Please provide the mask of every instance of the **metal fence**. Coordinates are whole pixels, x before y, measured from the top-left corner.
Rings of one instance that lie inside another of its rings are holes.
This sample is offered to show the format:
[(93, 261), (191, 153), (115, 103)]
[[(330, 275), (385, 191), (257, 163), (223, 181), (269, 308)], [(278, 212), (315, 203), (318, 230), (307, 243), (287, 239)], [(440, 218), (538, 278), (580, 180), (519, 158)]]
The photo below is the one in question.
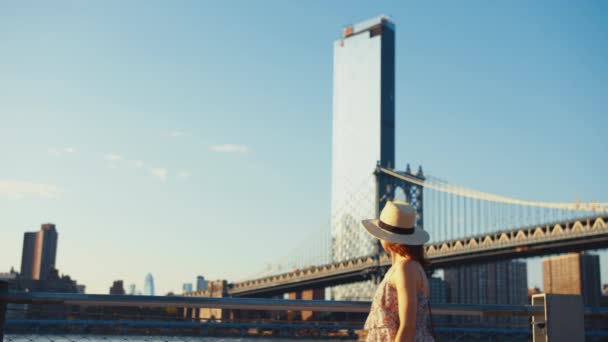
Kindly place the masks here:
[[(5, 290), (0, 295), (0, 335), (5, 334), (5, 341), (188, 341), (205, 336), (211, 341), (231, 337), (247, 337), (283, 339), (336, 339), (355, 340), (363, 338), (362, 326), (370, 307), (369, 302), (270, 299), (252, 298), (212, 298), (165, 296), (89, 295), (81, 294), (9, 292)], [(604, 326), (608, 319), (608, 308), (583, 308), (579, 296), (546, 296), (536, 296), (535, 305), (488, 305), (434, 304), (433, 309), (434, 330), (441, 341), (575, 341), (579, 340), (608, 341), (608, 330)]]

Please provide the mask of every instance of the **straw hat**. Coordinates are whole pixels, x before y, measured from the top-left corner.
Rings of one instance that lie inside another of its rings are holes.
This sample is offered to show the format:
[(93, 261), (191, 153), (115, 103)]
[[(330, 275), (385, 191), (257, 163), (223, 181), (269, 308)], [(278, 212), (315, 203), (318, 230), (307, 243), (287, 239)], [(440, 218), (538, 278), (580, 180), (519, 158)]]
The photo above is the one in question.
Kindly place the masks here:
[(421, 228), (415, 226), (416, 220), (416, 213), (414, 208), (406, 202), (400, 201), (388, 201), (382, 211), (379, 220), (363, 220), (362, 223), (368, 232), (375, 237), (388, 242), (409, 245), (422, 245), (430, 239), (429, 234)]

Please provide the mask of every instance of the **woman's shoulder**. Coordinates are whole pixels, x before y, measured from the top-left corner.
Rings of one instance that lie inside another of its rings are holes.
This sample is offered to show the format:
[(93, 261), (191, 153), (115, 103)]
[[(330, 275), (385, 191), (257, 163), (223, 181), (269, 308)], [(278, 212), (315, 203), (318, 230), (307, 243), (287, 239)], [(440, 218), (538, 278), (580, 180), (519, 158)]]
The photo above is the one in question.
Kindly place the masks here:
[(417, 261), (410, 259), (406, 259), (397, 261), (393, 266), (395, 269), (391, 275), (390, 283), (398, 288), (403, 288), (407, 287), (412, 286), (418, 289), (422, 286), (423, 280), (421, 277), (420, 268), (421, 267)]
[(396, 261), (393, 267), (396, 270), (392, 273), (394, 277), (409, 277), (410, 279), (418, 274), (418, 264), (415, 260), (409, 259), (403, 259)]
[(395, 261), (395, 265), (396, 270), (408, 271), (411, 270), (416, 270), (418, 266), (418, 262), (412, 259), (408, 258), (404, 258)]

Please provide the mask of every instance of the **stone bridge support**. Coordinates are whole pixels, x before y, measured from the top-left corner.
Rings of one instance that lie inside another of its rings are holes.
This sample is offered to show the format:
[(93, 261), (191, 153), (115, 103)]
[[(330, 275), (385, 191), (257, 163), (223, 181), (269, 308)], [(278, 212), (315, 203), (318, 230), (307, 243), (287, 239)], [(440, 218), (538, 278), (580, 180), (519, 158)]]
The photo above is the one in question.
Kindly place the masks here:
[[(229, 310), (225, 310), (216, 308), (184, 308), (182, 311), (184, 318), (194, 321), (219, 321), (230, 318)], [(215, 281), (209, 282), (207, 290), (196, 291), (184, 294), (184, 296), (191, 297), (206, 297), (219, 298), (228, 296), (228, 283), (224, 280)]]
[[(296, 292), (292, 292), (288, 294), (288, 299), (301, 300), (325, 300), (325, 288), (317, 288), (315, 289), (308, 289)], [(301, 311), (300, 315), (298, 315), (298, 312), (291, 312), (291, 310), (288, 314), (288, 320), (301, 320), (305, 321), (310, 320), (318, 320), (319, 313), (316, 313), (312, 311)]]

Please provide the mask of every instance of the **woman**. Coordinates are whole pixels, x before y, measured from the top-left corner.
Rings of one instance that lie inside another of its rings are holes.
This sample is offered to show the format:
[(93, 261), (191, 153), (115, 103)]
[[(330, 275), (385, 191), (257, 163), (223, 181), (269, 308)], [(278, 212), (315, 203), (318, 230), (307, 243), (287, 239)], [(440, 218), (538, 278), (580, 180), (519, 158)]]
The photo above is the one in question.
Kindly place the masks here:
[(429, 234), (422, 229), (415, 227), (416, 215), (415, 210), (406, 202), (388, 201), (381, 213), (379, 220), (364, 220), (362, 223), (369, 233), (380, 240), (383, 247), (392, 257), (392, 265), (377, 288), (365, 327), (368, 332), (367, 341), (434, 341), (431, 323), (429, 301), (429, 285), (424, 269), (428, 264), (424, 256), (423, 244), (429, 240)]

